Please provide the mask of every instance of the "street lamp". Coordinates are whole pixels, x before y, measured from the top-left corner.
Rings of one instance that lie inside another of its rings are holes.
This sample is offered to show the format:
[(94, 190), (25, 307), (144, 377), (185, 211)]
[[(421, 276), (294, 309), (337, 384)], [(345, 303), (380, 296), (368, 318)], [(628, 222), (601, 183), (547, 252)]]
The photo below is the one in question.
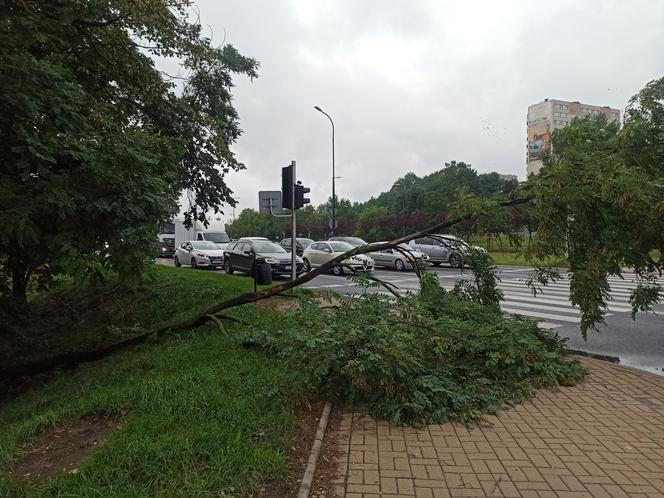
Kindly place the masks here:
[(332, 224), (331, 228), (332, 232), (332, 236), (336, 236), (336, 206), (335, 183), (335, 140), (335, 130), (334, 123), (331, 117), (318, 106), (314, 106), (314, 109), (320, 112), (326, 116), (329, 120), (332, 126)]

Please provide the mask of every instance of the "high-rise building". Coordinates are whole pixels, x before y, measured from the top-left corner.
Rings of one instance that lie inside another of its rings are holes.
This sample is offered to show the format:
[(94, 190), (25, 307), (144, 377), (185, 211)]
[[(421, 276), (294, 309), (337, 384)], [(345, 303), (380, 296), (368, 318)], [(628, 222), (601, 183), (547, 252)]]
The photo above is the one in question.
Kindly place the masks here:
[(581, 103), (577, 101), (573, 102), (559, 100), (545, 99), (543, 102), (529, 106), (527, 118), (527, 174), (538, 174), (542, 166), (541, 154), (551, 149), (551, 135), (554, 130), (567, 126), (573, 118), (600, 114), (604, 114), (609, 121), (620, 121), (620, 111), (606, 106), (601, 107)]

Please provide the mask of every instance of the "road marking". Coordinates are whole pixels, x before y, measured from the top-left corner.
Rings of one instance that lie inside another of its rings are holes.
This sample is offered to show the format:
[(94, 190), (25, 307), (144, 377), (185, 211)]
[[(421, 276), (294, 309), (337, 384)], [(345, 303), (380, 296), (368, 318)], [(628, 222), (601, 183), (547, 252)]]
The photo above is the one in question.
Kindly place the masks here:
[(523, 310), (512, 308), (501, 307), (501, 310), (508, 313), (527, 316), (552, 320), (569, 322), (578, 323), (581, 321), (580, 317), (573, 317), (561, 315), (531, 311), (527, 310)]
[(558, 328), (562, 326), (561, 324), (557, 324), (549, 322), (539, 322), (538, 325), (540, 328), (545, 329), (551, 329)]
[(562, 307), (550, 306), (541, 304), (523, 302), (522, 301), (505, 300), (501, 302), (501, 309), (504, 303), (507, 307), (511, 306), (515, 306), (527, 308), (532, 308), (539, 309), (543, 311), (547, 311), (564, 313), (575, 314), (580, 314), (580, 310), (573, 307)]
[[(516, 300), (544, 304), (551, 303), (555, 305), (565, 305), (571, 306), (576, 309), (577, 307), (571, 305), (570, 299), (552, 299), (545, 296), (538, 295), (538, 297), (533, 296), (532, 294), (513, 292), (504, 292), (504, 298), (513, 298)], [(631, 312), (631, 307), (614, 304), (610, 302), (608, 305), (609, 311), (624, 312)]]
[[(550, 284), (545, 286), (539, 286), (538, 294), (542, 294), (546, 295), (548, 293), (564, 295), (569, 295), (569, 286), (564, 286), (557, 284)], [(532, 289), (524, 283), (521, 284), (509, 282), (501, 282), (497, 285), (502, 288), (503, 287), (526, 289)], [(615, 290), (611, 289), (609, 293), (612, 295), (625, 299), (629, 298), (631, 293), (623, 290)]]

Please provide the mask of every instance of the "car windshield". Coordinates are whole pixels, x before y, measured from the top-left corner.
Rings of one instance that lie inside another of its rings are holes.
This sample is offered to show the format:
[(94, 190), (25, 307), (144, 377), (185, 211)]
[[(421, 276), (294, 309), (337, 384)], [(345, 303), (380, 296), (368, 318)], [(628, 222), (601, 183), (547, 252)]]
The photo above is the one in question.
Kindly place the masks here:
[(347, 242), (335, 241), (331, 241), (333, 242), (329, 242), (329, 244), (332, 248), (333, 252), (346, 252), (353, 249), (355, 247)]
[(160, 228), (159, 233), (166, 234), (175, 234), (175, 224), (173, 223), (165, 223), (160, 226)]
[(252, 244), (255, 252), (260, 253), (286, 253), (285, 249), (281, 246), (275, 243), (268, 241), (253, 241)]
[(207, 241), (211, 241), (215, 243), (229, 243), (231, 240), (229, 236), (224, 232), (205, 232), (204, 237)]
[(447, 235), (443, 237), (442, 238), (442, 244), (454, 247), (459, 247), (459, 246), (463, 247), (468, 248), (469, 246), (466, 242), (461, 239), (455, 237), (453, 236)]
[(345, 237), (345, 241), (350, 244), (354, 246), (358, 246), (367, 245), (366, 241), (360, 238), (354, 237)]
[(399, 247), (401, 249), (411, 251), (413, 251), (413, 248), (408, 245), (409, 244), (403, 243), (396, 246)]
[(199, 250), (214, 249), (212, 250), (217, 249), (217, 247), (215, 243), (210, 241), (193, 241), (192, 244), (194, 248), (195, 249)]
[(299, 239), (296, 240), (300, 243), (303, 248), (305, 248), (312, 244), (314, 241), (311, 239), (304, 238), (304, 239), (299, 238)]

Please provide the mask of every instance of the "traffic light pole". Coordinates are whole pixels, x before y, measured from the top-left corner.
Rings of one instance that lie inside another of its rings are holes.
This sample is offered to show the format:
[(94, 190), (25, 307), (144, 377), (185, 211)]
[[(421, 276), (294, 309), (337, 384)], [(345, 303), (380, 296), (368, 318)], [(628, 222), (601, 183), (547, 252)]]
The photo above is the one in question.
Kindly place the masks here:
[(297, 177), (296, 172), (296, 162), (293, 160), (291, 164), (292, 168), (291, 200), (292, 227), (291, 248), (291, 269), (292, 271), (291, 276), (294, 281), (297, 277), (297, 270), (296, 266), (297, 254), (296, 225), (296, 210), (297, 212), (295, 201), (295, 186)]

